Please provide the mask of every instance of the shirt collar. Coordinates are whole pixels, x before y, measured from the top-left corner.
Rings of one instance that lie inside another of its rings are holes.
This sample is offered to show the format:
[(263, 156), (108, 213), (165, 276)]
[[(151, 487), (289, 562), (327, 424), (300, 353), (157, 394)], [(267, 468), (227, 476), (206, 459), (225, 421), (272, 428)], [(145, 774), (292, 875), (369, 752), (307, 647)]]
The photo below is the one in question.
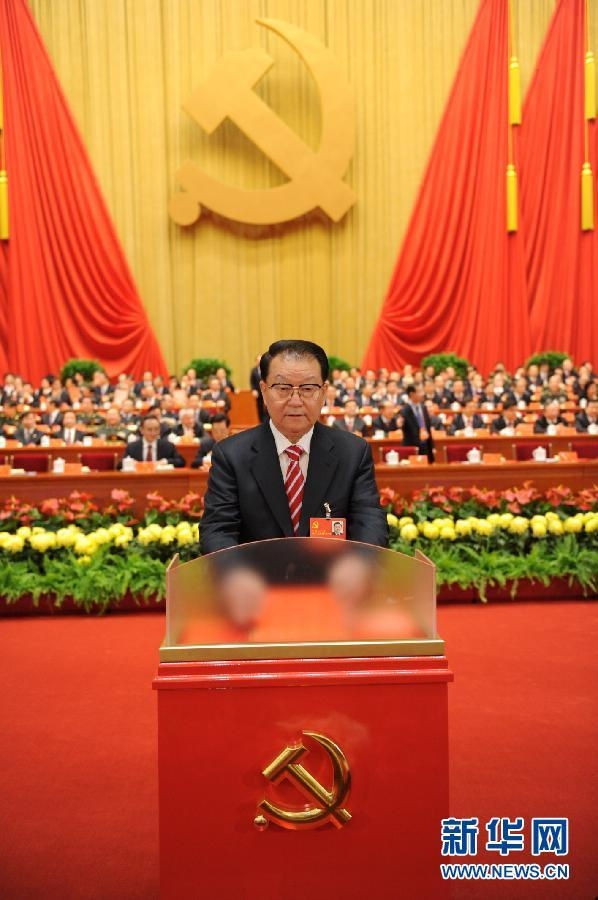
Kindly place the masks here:
[(285, 450), (291, 446), (300, 446), (306, 454), (309, 455), (312, 436), (313, 436), (314, 426), (294, 444), (287, 439), (276, 427), (270, 418), (270, 426), (275, 442), (278, 456), (280, 457)]

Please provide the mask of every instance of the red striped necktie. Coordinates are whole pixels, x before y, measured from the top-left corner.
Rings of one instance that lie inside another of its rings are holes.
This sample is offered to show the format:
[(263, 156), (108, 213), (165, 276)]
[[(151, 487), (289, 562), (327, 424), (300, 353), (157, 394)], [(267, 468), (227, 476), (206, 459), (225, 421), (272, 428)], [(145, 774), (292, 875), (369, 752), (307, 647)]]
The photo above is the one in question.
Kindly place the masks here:
[(291, 445), (284, 451), (289, 458), (289, 462), (286, 475), (285, 484), (285, 490), (287, 495), (292, 525), (295, 534), (298, 529), (300, 519), (305, 480), (299, 464), (299, 460), (304, 450), (299, 446), (295, 445)]

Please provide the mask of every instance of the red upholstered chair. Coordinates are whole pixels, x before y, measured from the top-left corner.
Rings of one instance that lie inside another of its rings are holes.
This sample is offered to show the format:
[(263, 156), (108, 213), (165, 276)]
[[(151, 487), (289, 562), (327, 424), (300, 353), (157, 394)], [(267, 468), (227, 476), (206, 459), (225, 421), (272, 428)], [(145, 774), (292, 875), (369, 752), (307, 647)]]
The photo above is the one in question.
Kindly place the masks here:
[(400, 460), (419, 454), (419, 448), (412, 446), (407, 446), (400, 445), (396, 446), (385, 447), (382, 453), (383, 461), (386, 461), (386, 456), (389, 452), (394, 450), (397, 453)]
[(538, 443), (514, 444), (513, 446), (514, 452), (514, 456), (517, 461), (523, 461), (532, 460), (534, 451), (540, 446), (545, 449), (547, 457), (550, 457), (550, 447), (548, 443), (542, 443), (539, 439)]
[(598, 458), (598, 440), (594, 441), (572, 441), (570, 445), (572, 451), (577, 453), (578, 458), (589, 459), (593, 459)]
[(48, 454), (15, 453), (13, 457), (12, 467), (16, 469), (22, 469), (26, 471), (44, 472), (48, 472), (50, 458)]
[(114, 453), (99, 453), (83, 453), (79, 454), (79, 459), (82, 465), (94, 471), (115, 471), (118, 454)]
[(461, 462), (467, 461), (467, 456), (468, 452), (476, 447), (481, 450), (478, 445), (469, 443), (470, 444), (462, 444), (446, 445), (446, 463)]

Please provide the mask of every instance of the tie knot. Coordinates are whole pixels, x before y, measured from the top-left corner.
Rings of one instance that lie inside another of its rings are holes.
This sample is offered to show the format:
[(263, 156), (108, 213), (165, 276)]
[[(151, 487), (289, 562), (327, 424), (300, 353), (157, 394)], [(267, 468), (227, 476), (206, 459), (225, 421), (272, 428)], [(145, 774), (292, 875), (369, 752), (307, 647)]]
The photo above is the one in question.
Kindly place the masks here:
[(291, 461), (298, 461), (303, 452), (303, 448), (297, 445), (291, 445), (285, 449), (284, 453), (285, 452)]

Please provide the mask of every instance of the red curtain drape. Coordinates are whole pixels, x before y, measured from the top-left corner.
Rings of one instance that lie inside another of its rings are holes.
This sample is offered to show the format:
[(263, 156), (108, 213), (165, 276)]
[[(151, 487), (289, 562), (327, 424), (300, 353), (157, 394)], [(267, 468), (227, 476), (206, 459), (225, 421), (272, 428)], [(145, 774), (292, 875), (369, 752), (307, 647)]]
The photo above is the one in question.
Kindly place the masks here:
[[(580, 176), (584, 155), (584, 58), (585, 0), (559, 0), (524, 103), (520, 153), (521, 191), (521, 219), (525, 245), (532, 343), (535, 350), (555, 349), (568, 352), (578, 361), (598, 358), (598, 307), (596, 301), (598, 282), (598, 235), (596, 230), (582, 232), (580, 226)], [(593, 122), (590, 126), (590, 160), (596, 178), (596, 130)]]
[(84, 147), (25, 0), (0, 0), (0, 54), (3, 72), (5, 146), (9, 188), (10, 238), (7, 245), (4, 278), (0, 259), (0, 341), (3, 309), (6, 314), (7, 366), (37, 382), (44, 373), (57, 370), (69, 357), (99, 358), (111, 376), (123, 371), (138, 375), (145, 369), (166, 374), (165, 363), (141, 302)]
[(417, 364), (427, 353), (445, 351), (459, 352), (486, 372), (500, 359), (511, 368), (521, 363), (530, 351), (530, 340), (522, 241), (520, 233), (507, 234), (505, 173), (507, 164), (508, 130), (507, 102), (508, 0), (482, 0), (442, 119), (416, 204), (380, 315), (363, 362), (363, 367), (396, 367), (407, 362)]

